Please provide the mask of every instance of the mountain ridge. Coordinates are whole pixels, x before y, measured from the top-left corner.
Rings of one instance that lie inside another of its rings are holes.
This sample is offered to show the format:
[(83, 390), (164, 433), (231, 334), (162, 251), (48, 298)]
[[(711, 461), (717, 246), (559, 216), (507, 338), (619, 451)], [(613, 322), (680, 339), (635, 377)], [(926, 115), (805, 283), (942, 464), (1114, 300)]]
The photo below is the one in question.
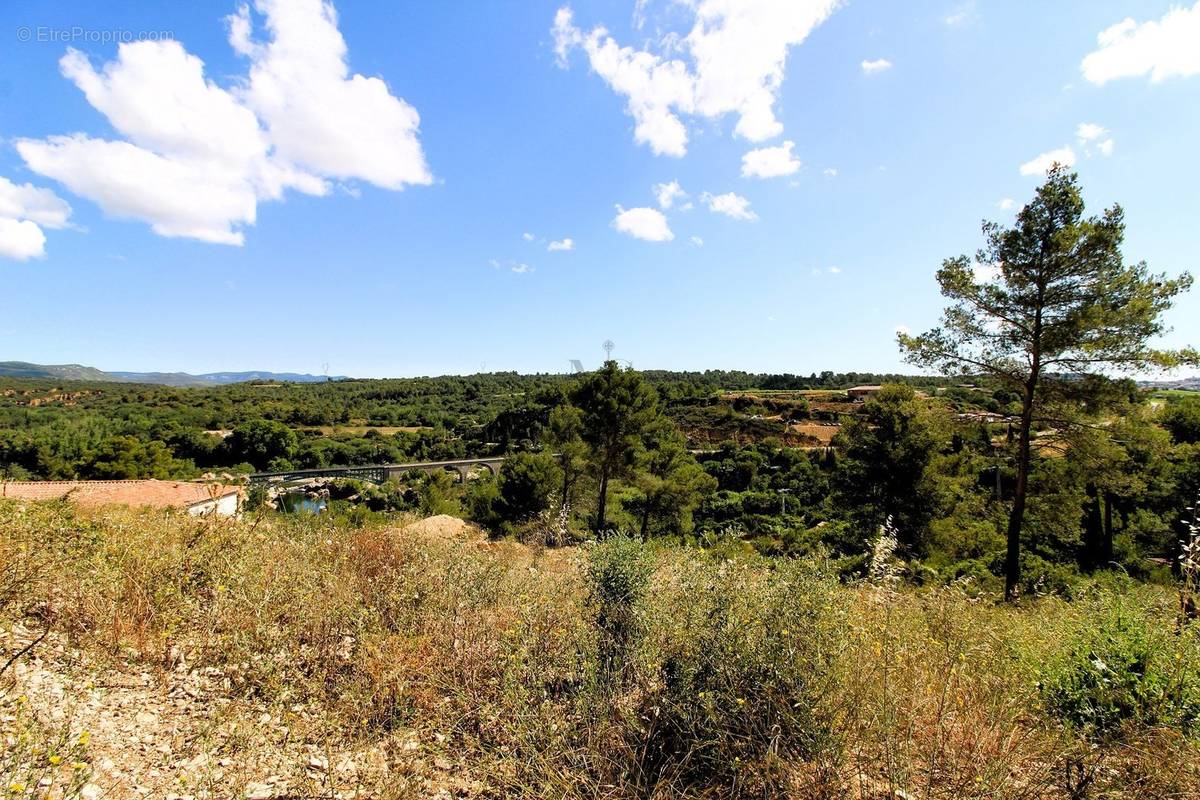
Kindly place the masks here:
[(46, 365), (20, 361), (0, 361), (0, 377), (11, 377), (122, 383), (139, 383), (183, 387), (199, 387), (223, 385), (258, 380), (301, 383), (323, 382), (327, 380), (344, 380), (348, 376), (329, 376), (287, 372), (281, 373), (260, 370), (242, 371), (226, 371), (198, 374), (179, 372), (156, 372), (104, 371), (97, 368), (79, 364)]

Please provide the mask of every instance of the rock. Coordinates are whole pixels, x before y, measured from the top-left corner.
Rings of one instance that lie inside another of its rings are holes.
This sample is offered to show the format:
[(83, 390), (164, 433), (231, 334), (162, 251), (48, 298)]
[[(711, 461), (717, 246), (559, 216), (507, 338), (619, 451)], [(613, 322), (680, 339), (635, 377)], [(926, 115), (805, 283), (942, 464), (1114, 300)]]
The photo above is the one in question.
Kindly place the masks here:
[(98, 800), (103, 794), (101, 787), (93, 783), (87, 783), (79, 790), (79, 795), (82, 800)]

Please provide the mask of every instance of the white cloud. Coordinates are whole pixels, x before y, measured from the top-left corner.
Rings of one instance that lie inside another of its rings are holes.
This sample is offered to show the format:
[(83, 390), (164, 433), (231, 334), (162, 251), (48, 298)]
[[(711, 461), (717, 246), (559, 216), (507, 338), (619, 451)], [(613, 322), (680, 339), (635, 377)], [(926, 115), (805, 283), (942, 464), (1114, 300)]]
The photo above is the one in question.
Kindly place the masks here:
[(56, 229), (66, 227), (71, 213), (71, 207), (51, 190), (34, 186), (29, 183), (17, 185), (0, 175), (0, 217), (27, 220), (46, 228)]
[(534, 234), (529, 232), (524, 232), (522, 235), (522, 239), (527, 242), (532, 242), (536, 238)]
[(522, 274), (530, 273), (536, 270), (535, 268), (525, 263), (514, 263), (510, 268), (513, 273)]
[(564, 251), (570, 251), (574, 249), (574, 243), (572, 238), (568, 237), (559, 240), (551, 241), (546, 248), (551, 252)]
[(1091, 156), (1093, 147), (1102, 155), (1107, 156), (1111, 155), (1115, 146), (1114, 140), (1108, 136), (1108, 130), (1098, 124), (1090, 123), (1082, 123), (1077, 126), (1076, 135), (1080, 145), (1084, 150), (1086, 155)]
[(0, 218), (0, 257), (21, 261), (44, 256), (45, 235), (39, 226), (32, 221), (7, 218)]
[(1001, 210), (1006, 211), (1013, 209), (1015, 206), (1015, 201), (1011, 198), (1004, 198), (996, 203), (997, 208)]
[(732, 192), (716, 195), (706, 192), (701, 195), (701, 200), (706, 203), (711, 211), (723, 214), (735, 219), (746, 220), (757, 220), (757, 214), (749, 209), (749, 200)]
[(1097, 37), (1099, 48), (1085, 56), (1081, 63), (1081, 71), (1088, 81), (1101, 85), (1115, 79), (1141, 76), (1149, 74), (1151, 82), (1157, 83), (1172, 77), (1187, 77), (1200, 73), (1200, 1), (1191, 7), (1172, 7), (1160, 20), (1137, 23), (1133, 18), (1128, 18), (1100, 32)]
[(843, 273), (841, 267), (837, 266), (831, 266), (828, 270), (829, 273), (835, 275)]
[(869, 75), (878, 74), (892, 68), (892, 63), (886, 59), (881, 58), (874, 60), (863, 60), (861, 63), (861, 68), (864, 74)]
[(799, 170), (802, 164), (799, 158), (793, 155), (794, 142), (789, 140), (782, 143), (782, 145), (751, 150), (743, 155), (741, 173), (743, 177), (771, 178), (793, 174)]
[(898, 335), (903, 335), (907, 336), (911, 335), (911, 330), (909, 326), (903, 324), (899, 324), (894, 327), (894, 332)]
[(958, 6), (943, 18), (944, 24), (949, 27), (961, 27), (971, 22), (976, 17), (976, 13), (974, 0), (970, 0)]
[(1020, 166), (1020, 173), (1027, 176), (1036, 175), (1044, 175), (1056, 162), (1068, 168), (1076, 164), (1076, 154), (1070, 146), (1064, 146), (1041, 154)]
[(676, 200), (682, 199), (687, 197), (687, 193), (682, 189), (678, 181), (673, 180), (668, 183), (659, 183), (654, 185), (653, 190), (657, 201), (660, 207), (665, 210), (671, 208), (674, 204)]
[(363, 180), (387, 189), (399, 189), (408, 184), (426, 185), (432, 182), (418, 137), (419, 115), (412, 106), (392, 94), (384, 80), (348, 72), (346, 44), (338, 28), (336, 11), (327, 0), (255, 0), (255, 6), (272, 38), (268, 42), (251, 41), (252, 20), (245, 4), (229, 20), (231, 46), (251, 60), (249, 80), (237, 93), (247, 106), (256, 112), (265, 125), (279, 157), (328, 177)]
[(691, 244), (696, 247), (704, 247), (704, 241), (701, 237), (692, 235), (689, 239)]
[(674, 239), (674, 233), (670, 230), (666, 217), (657, 209), (646, 207), (626, 209), (617, 204), (617, 216), (613, 219), (612, 224), (615, 229), (630, 236), (647, 241), (658, 242), (670, 241)]
[(60, 62), (62, 74), (77, 85), (123, 138), (110, 141), (81, 134), (17, 140), (16, 148), (29, 167), (97, 203), (109, 215), (146, 221), (158, 233), (240, 246), (244, 240), (242, 228), (255, 223), (258, 202), (281, 199), (288, 188), (316, 196), (329, 193), (329, 179), (360, 179), (388, 189), (432, 182), (416, 134), (419, 117), (413, 108), (392, 94), (380, 79), (348, 74), (346, 52), (332, 6), (319, 0), (256, 0), (272, 38), (267, 42), (253, 41), (250, 11), (246, 6), (229, 19), (231, 46), (251, 60), (249, 74), (228, 91), (205, 77), (204, 63), (176, 41), (143, 41), (119, 45), (117, 58), (97, 70), (84, 55), (70, 48)]
[(789, 48), (798, 45), (840, 5), (842, 0), (753, 0), (735, 3), (728, 0), (698, 0), (682, 5), (693, 24), (686, 36), (674, 31), (663, 34), (645, 50), (619, 45), (602, 26), (585, 33), (575, 26), (570, 7), (559, 8), (552, 28), (557, 56), (564, 66), (571, 51), (580, 48), (587, 54), (591, 68), (617, 93), (626, 98), (626, 111), (635, 121), (635, 141), (649, 145), (656, 154), (680, 157), (686, 153), (688, 132), (681, 115), (715, 119), (731, 113), (738, 116), (734, 134), (758, 143), (778, 135), (784, 130), (774, 113)]
[(836, 168), (827, 168), (823, 170), (822, 174), (827, 177), (837, 177), (839, 173)]
[(71, 207), (51, 190), (37, 187), (29, 183), (17, 185), (0, 175), (0, 257), (18, 260), (44, 256), (45, 235), (42, 228), (56, 229), (66, 227), (71, 213)]

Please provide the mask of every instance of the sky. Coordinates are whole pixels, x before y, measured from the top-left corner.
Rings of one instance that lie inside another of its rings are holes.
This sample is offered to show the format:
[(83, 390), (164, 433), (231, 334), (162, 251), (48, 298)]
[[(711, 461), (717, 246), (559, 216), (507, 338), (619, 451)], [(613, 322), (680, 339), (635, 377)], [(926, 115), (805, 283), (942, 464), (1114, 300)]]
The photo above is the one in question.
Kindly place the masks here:
[[(1119, 202), (1127, 214), (1126, 258), (1171, 274), (1200, 268), (1200, 2), (977, 0), (599, 0), (418, 2), (279, 0), (158, 2), (5, 2), (0, 16), (0, 360), (85, 364), (111, 370), (199, 372), (260, 369), (375, 377), (502, 371), (566, 372), (571, 358), (595, 368), (611, 339), (614, 357), (640, 368), (789, 372), (904, 371), (894, 334), (931, 328), (943, 307), (934, 276), (942, 259), (977, 250), (983, 219), (1009, 223), (1055, 159), (1074, 166), (1091, 212)], [(1168, 345), (1200, 344), (1199, 288), (1170, 311)]]

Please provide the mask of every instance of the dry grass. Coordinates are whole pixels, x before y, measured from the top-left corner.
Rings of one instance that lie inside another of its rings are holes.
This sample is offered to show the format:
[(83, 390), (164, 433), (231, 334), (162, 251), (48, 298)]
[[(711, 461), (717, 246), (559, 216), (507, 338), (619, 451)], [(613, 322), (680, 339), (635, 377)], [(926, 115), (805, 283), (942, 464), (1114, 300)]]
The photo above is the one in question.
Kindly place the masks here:
[[(49, 626), (103, 678), (132, 667), (159, 677), (209, 670), (232, 709), (296, 718), (286, 736), (329, 752), (331, 761), (352, 753), (373, 764), (353, 788), (361, 796), (427, 796), (443, 789), (464, 795), (541, 797), (1162, 798), (1200, 796), (1200, 748), (1174, 728), (1129, 728), (1121, 738), (1097, 742), (1050, 719), (1038, 698), (1046, 670), (1103, 611), (1106, 593), (1073, 603), (1048, 599), (1017, 609), (999, 607), (955, 587), (917, 592), (840, 586), (816, 566), (787, 562), (718, 562), (699, 552), (622, 543), (580, 550), (541, 550), (446, 533), (446, 525), (348, 528), (324, 520), (275, 517), (234, 522), (116, 511), (92, 515), (60, 505), (0, 505), (0, 625)], [(1138, 588), (1126, 597), (1154, 627), (1173, 624), (1170, 595)], [(215, 752), (248, 764), (268, 742), (223, 735)], [(18, 767), (0, 760), (5, 786), (48, 756), (27, 751)], [(440, 763), (438, 783), (405, 755), (410, 741), (421, 742), (420, 757)], [(244, 791), (244, 784), (211, 779), (197, 794), (218, 797)], [(7, 709), (15, 703), (14, 668), (0, 677)], [(57, 726), (28, 722), (26, 737)]]

